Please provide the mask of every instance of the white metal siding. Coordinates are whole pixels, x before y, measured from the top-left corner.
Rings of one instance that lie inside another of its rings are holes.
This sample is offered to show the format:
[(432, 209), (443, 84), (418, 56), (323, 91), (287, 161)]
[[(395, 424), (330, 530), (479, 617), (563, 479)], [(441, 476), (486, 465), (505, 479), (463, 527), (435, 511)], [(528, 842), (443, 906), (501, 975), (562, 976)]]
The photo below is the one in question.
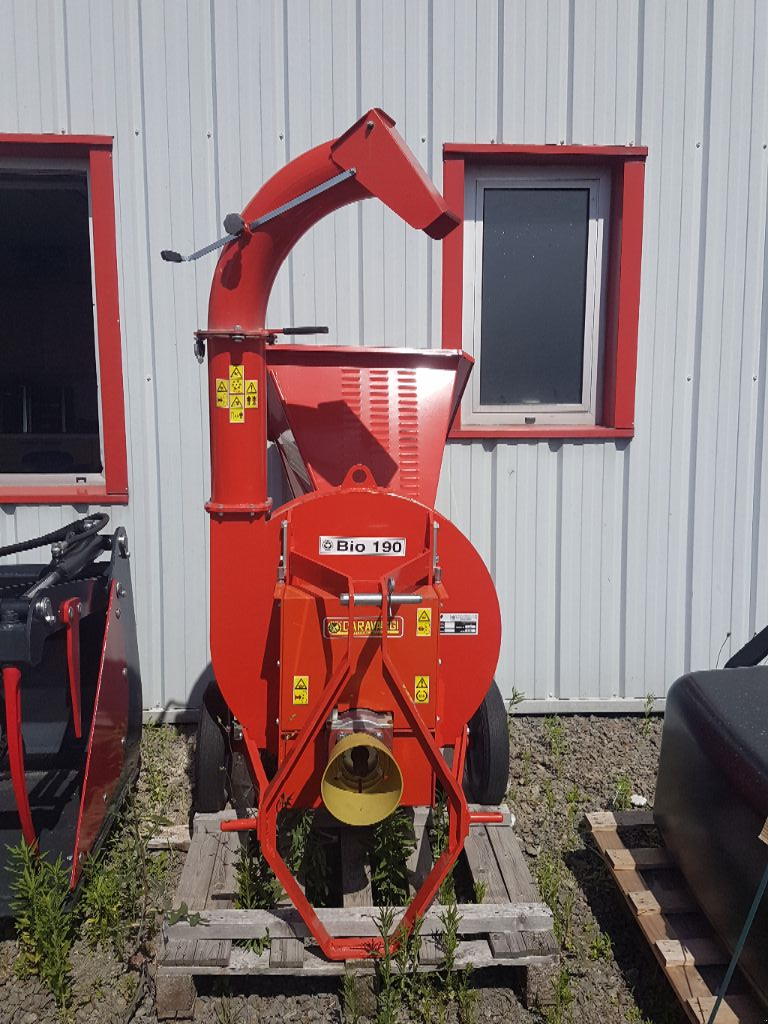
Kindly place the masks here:
[[(65, 0), (0, 0), (0, 131), (114, 134), (118, 244), (131, 502), (112, 516), (130, 531), (146, 705), (184, 704), (207, 665), (207, 527), (203, 505), (209, 486), (204, 376), (191, 355), (191, 332), (204, 322), (213, 257), (176, 269), (160, 262), (160, 248), (193, 249), (217, 236), (225, 212), (240, 209), (262, 181), (292, 157), (343, 130), (371, 105), (384, 107), (440, 187), (444, 141), (648, 145), (635, 439), (630, 442), (457, 442), (447, 448), (438, 503), (472, 539), (493, 570), (504, 614), (504, 643), (498, 678), (507, 695), (514, 685), (532, 699), (659, 696), (684, 668), (714, 666), (768, 620), (768, 452), (764, 444), (767, 321), (768, 5), (760, 0), (324, 0)], [(328, 323), (338, 343), (440, 345), (441, 249), (372, 201), (340, 212), (302, 241), (279, 276), (271, 302), (270, 323)], [(72, 514), (70, 509), (5, 507), (0, 511), (0, 543), (50, 529)]]

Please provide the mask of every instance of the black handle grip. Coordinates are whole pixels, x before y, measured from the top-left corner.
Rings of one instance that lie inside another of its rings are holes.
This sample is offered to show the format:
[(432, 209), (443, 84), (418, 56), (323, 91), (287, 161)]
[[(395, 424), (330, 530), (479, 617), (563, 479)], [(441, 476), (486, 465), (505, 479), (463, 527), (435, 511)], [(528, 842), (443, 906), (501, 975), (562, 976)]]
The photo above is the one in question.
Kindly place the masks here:
[(183, 262), (183, 258), (179, 252), (168, 250), (163, 250), (160, 255), (163, 260), (167, 262), (178, 263)]
[(283, 328), (282, 333), (285, 335), (301, 335), (324, 334), (328, 334), (330, 329), (326, 326), (299, 326), (295, 327), (289, 327)]

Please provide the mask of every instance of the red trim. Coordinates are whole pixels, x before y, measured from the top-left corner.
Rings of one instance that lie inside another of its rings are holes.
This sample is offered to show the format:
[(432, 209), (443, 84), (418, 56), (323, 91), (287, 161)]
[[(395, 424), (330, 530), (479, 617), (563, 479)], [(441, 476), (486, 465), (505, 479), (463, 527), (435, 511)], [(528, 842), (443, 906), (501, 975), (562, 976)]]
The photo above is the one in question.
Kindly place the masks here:
[(100, 485), (84, 486), (80, 488), (69, 486), (39, 486), (26, 488), (17, 486), (4, 487), (0, 484), (0, 506), (19, 504), (43, 505), (48, 504), (95, 504), (128, 505), (128, 494), (114, 494), (109, 492), (106, 486)]
[(536, 438), (587, 439), (613, 439), (630, 438), (634, 436), (634, 428), (617, 428), (602, 426), (581, 427), (564, 424), (549, 426), (533, 425), (529, 427), (522, 425), (506, 427), (454, 427), (449, 434), (451, 439), (480, 439), (489, 438), (532, 439)]
[(0, 488), (0, 504), (74, 504), (79, 503), (128, 504), (128, 479), (117, 263), (112, 153), (112, 138), (108, 136), (46, 135), (20, 135), (0, 134), (0, 154), (35, 158), (75, 156), (88, 159), (93, 223), (93, 255), (98, 346), (104, 463), (104, 485), (25, 486), (21, 483)]
[(503, 161), (517, 157), (545, 158), (545, 162), (567, 158), (568, 162), (578, 159), (601, 162), (613, 157), (622, 160), (645, 158), (648, 153), (647, 147), (637, 147), (558, 145), (519, 145), (446, 143), (443, 148), (445, 160), (458, 158), (465, 160), (470, 157), (475, 161), (486, 159)]
[[(449, 207), (463, 219), (466, 162), (551, 165), (556, 162), (604, 164), (611, 172), (612, 180), (608, 283), (606, 299), (606, 320), (603, 365), (601, 422), (593, 426), (581, 427), (568, 425), (462, 426), (460, 408), (449, 435), (451, 439), (507, 438), (512, 439), (625, 439), (633, 437), (641, 263), (645, 159), (647, 147), (538, 146), (446, 143), (444, 147), (444, 194)], [(454, 349), (463, 347), (463, 229), (462, 225), (447, 236), (443, 243), (442, 347)]]

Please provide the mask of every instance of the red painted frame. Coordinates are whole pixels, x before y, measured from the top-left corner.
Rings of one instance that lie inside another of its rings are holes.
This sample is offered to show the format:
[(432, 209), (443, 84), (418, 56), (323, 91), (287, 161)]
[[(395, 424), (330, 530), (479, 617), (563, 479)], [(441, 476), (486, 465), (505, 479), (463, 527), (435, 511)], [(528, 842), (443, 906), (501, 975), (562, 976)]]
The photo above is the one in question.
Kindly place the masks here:
[(467, 164), (535, 165), (550, 167), (558, 163), (602, 165), (611, 173), (611, 214), (608, 256), (609, 261), (606, 306), (606, 326), (602, 378), (602, 410), (599, 423), (593, 426), (568, 425), (462, 426), (459, 408), (449, 438), (520, 438), (605, 439), (631, 438), (634, 434), (634, 421), (645, 167), (646, 147), (538, 146), (448, 143), (444, 147), (444, 196), (451, 210), (462, 218), (461, 226), (445, 237), (443, 244), (442, 346), (450, 349), (462, 347), (464, 274), (463, 235), (465, 172)]
[(0, 134), (0, 155), (30, 158), (79, 158), (88, 160), (93, 228), (93, 250), (103, 454), (103, 483), (83, 485), (0, 485), (0, 504), (128, 504), (128, 475), (118, 285), (112, 152), (113, 138), (108, 136)]

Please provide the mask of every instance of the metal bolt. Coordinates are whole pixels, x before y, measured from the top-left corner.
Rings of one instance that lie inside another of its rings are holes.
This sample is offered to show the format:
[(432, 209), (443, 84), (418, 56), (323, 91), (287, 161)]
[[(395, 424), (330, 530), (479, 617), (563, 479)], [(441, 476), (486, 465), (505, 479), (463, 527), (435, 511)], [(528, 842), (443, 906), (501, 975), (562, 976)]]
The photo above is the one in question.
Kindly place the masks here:
[(34, 610), (37, 617), (42, 619), (49, 625), (54, 625), (56, 622), (56, 616), (53, 609), (52, 603), (49, 597), (42, 597), (35, 602)]
[(124, 678), (127, 678), (128, 674), (128, 670), (125, 666), (122, 670), (122, 674)]
[(276, 662), (276, 666), (278, 667), (280, 666), (280, 662), (279, 658)]
[(74, 618), (74, 610), (71, 606), (68, 610), (68, 617), (70, 621)]
[(82, 851), (81, 850), (78, 854), (78, 862), (81, 862), (84, 858), (84, 852)]
[(122, 583), (118, 582), (116, 588), (116, 593), (118, 598), (122, 598), (125, 594), (125, 589)]
[(106, 803), (108, 798), (108, 795), (106, 791), (103, 794), (103, 802)]
[(120, 618), (121, 614), (121, 611), (119, 607), (118, 607), (115, 612), (115, 614), (116, 618)]
[(126, 738), (124, 737), (125, 736), (121, 737), (121, 746), (124, 747), (126, 742)]

